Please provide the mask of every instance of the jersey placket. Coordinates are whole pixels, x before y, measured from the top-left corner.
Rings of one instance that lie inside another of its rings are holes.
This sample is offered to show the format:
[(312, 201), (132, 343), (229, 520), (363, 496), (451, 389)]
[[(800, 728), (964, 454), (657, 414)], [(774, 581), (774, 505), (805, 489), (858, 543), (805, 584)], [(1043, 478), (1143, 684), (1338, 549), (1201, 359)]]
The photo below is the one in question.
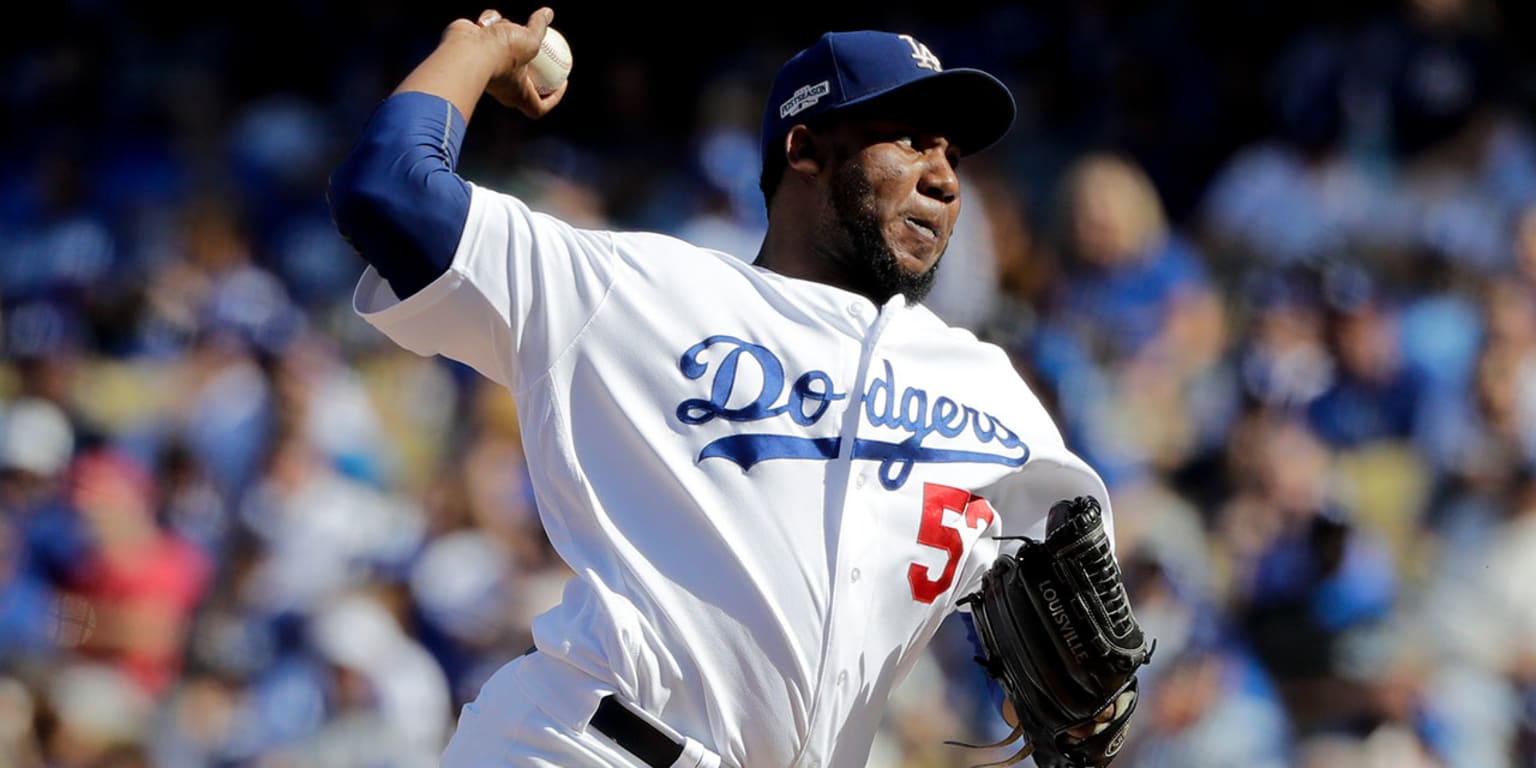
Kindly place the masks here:
[(852, 299), (846, 310), (854, 320), (869, 323), (863, 335), (854, 391), (840, 425), (840, 444), (837, 479), (840, 484), (839, 521), (835, 554), (830, 572), (831, 583), (827, 622), (827, 629), (818, 674), (816, 701), (807, 732), (807, 741), (794, 765), (803, 768), (823, 768), (857, 691), (862, 687), (863, 673), (860, 661), (869, 627), (866, 621), (869, 583), (863, 576), (860, 557), (867, 550), (859, 529), (870, 525), (871, 511), (864, 500), (869, 480), (852, 456), (863, 417), (863, 398), (878, 343), (896, 310), (889, 306), (881, 311), (862, 298)]

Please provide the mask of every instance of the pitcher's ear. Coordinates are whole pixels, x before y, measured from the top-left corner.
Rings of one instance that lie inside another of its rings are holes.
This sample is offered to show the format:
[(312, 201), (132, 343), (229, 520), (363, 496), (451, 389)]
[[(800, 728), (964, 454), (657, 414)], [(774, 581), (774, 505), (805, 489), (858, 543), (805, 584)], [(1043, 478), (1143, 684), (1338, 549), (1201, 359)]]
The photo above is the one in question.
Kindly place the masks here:
[(821, 171), (824, 161), (820, 154), (821, 144), (813, 130), (806, 125), (800, 124), (791, 128), (785, 139), (787, 163), (788, 167), (798, 173), (814, 177)]

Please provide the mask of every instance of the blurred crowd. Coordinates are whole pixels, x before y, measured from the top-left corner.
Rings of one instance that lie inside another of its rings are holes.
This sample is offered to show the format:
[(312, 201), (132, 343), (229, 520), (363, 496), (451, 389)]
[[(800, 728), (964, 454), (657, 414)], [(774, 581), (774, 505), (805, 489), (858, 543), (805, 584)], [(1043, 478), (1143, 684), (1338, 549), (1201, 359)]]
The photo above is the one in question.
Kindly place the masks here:
[[(1387, 0), (1344, 4), (1182, 3), (962, 4), (927, 17), (850, 4), (811, 29), (764, 22), (758, 44), (711, 50), (708, 64), (655, 61), (576, 8), (557, 17), (579, 60), (567, 105), (536, 126), (489, 108), (477, 114), (460, 171), (586, 227), (658, 229), (750, 259), (764, 227), (756, 133), (762, 92), (779, 62), (826, 28), (908, 27), (953, 65), (983, 65), (1006, 77), (1020, 99), (1021, 121), (1005, 143), (962, 167), (966, 204), (930, 302), (935, 312), (1006, 348), (1076, 448), (1111, 484), (1120, 557), (1138, 617), (1158, 640), (1124, 767), (1495, 768), (1536, 765), (1536, 361), (1536, 16), (1519, 1)], [(1, 139), (11, 160), (0, 166), (0, 767), (432, 766), (461, 706), (498, 665), (529, 647), (531, 618), (557, 601), (568, 573), (541, 532), (510, 397), (460, 365), (403, 353), (352, 315), (349, 292), (363, 264), (334, 231), (323, 195), (326, 177), (376, 104), (451, 18), (480, 10), (278, 3), (264, 15), (191, 9), (144, 14), (105, 0), (63, 3), (25, 44), (0, 48)], [(942, 744), (1004, 736), (962, 627), (949, 622), (894, 699), (870, 765), (912, 768), (967, 765), (1001, 757)]]

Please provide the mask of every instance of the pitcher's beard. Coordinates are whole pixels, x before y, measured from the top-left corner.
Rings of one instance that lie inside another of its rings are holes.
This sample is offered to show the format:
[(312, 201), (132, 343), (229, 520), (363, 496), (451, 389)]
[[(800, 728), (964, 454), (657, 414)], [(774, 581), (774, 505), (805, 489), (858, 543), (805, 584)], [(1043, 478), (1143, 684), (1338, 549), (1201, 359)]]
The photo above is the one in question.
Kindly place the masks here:
[(848, 248), (834, 250), (834, 260), (851, 289), (880, 304), (900, 292), (913, 304), (922, 302), (931, 290), (942, 257), (923, 273), (914, 274), (902, 269), (893, 250), (883, 234), (881, 223), (875, 212), (873, 188), (860, 167), (853, 163), (843, 163), (834, 173), (831, 188), (831, 197), (836, 219), (831, 225), (841, 230), (837, 239), (847, 244)]

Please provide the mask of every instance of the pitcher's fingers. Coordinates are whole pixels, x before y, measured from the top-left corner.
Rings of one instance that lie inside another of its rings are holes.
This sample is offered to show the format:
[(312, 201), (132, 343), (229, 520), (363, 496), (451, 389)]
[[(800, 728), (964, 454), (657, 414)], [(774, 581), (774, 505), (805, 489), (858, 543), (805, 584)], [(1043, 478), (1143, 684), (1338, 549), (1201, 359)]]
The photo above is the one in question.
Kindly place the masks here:
[(553, 17), (554, 13), (553, 9), (546, 7), (542, 7), (531, 14), (528, 21), (527, 26), (537, 40), (542, 40), (547, 29)]

